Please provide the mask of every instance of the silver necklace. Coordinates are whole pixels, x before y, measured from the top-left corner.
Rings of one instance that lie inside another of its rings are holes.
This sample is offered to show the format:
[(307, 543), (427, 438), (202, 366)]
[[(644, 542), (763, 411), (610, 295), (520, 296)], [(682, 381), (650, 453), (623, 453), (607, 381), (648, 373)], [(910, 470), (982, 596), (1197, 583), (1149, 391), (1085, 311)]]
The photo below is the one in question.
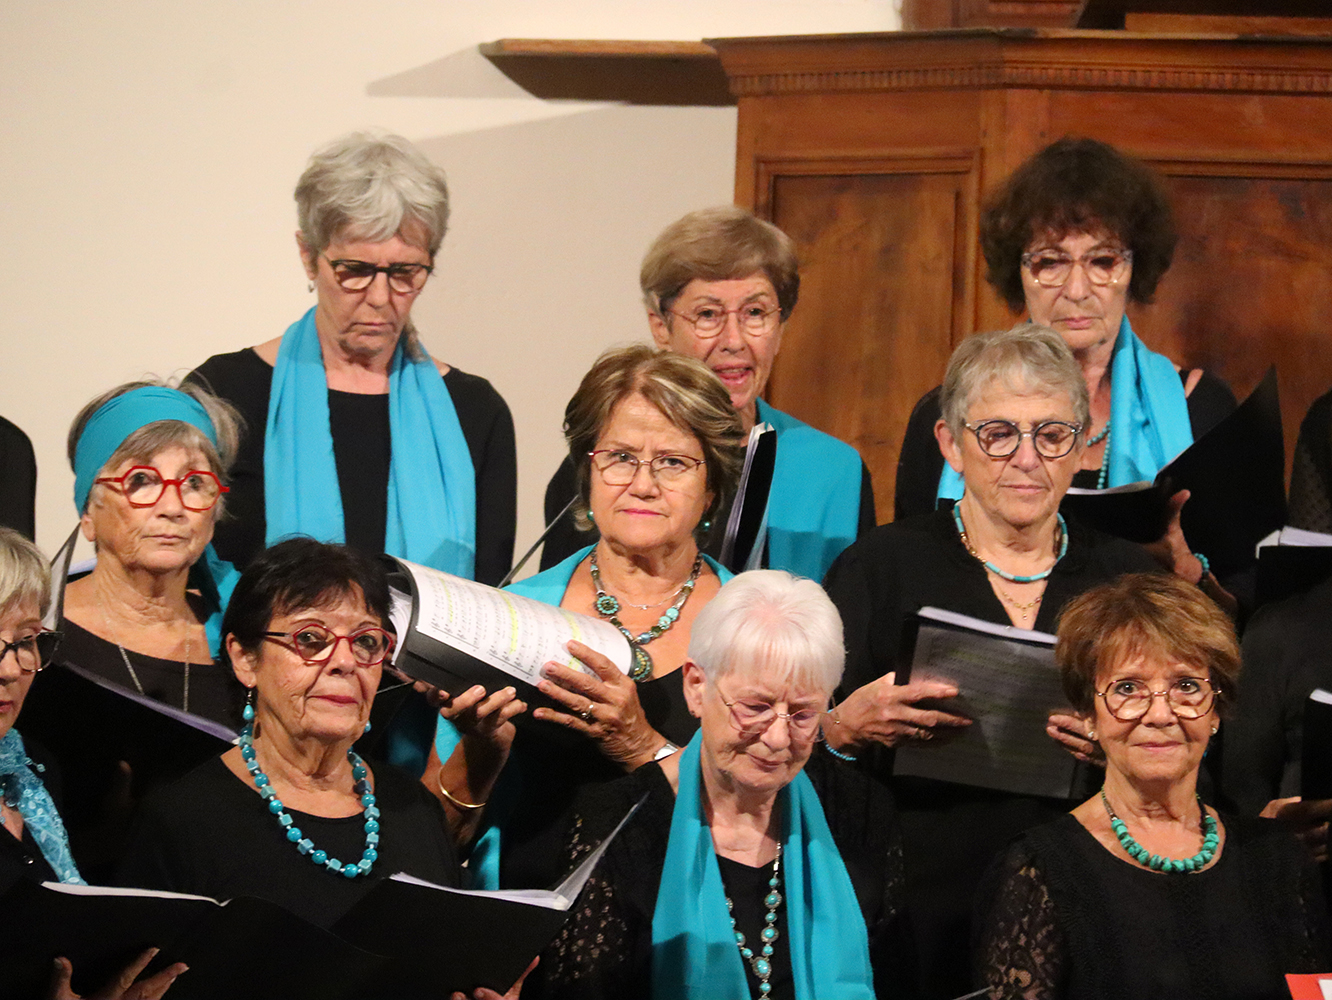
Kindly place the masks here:
[(724, 895), (735, 941), (742, 957), (751, 967), (760, 984), (759, 1000), (766, 1000), (770, 992), (769, 980), (772, 972), (772, 958), (775, 950), (774, 943), (780, 934), (776, 926), (778, 909), (783, 899), (780, 889), (780, 871), (781, 845), (779, 841), (773, 863), (771, 876), (768, 882), (769, 890), (764, 899), (765, 912), (764, 925), (761, 931), (758, 951), (746, 943), (745, 936), (736, 925), (730, 894)]
[[(98, 603), (107, 631), (118, 650), (125, 666), (139, 694), (146, 697), (146, 692), (135, 669), (130, 660), (125, 649), (116, 636), (103, 602), (99, 599)], [(183, 674), (182, 710), (189, 713), (190, 660), (192, 636), (187, 628), (185, 646)]]

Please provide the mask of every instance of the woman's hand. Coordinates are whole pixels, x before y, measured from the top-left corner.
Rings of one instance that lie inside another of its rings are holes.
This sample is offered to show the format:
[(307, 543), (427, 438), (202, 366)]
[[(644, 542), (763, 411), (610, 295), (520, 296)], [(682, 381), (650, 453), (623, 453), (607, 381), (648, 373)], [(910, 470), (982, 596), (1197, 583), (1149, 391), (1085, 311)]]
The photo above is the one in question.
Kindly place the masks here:
[(541, 692), (568, 710), (537, 708), (533, 713), (534, 718), (555, 722), (582, 733), (597, 741), (603, 753), (629, 771), (650, 762), (667, 741), (647, 721), (638, 698), (636, 684), (606, 657), (579, 642), (571, 641), (566, 646), (569, 652), (593, 671), (592, 675), (550, 661), (543, 669), (543, 679), (537, 686)]
[(1214, 576), (1205, 571), (1202, 563), (1189, 547), (1181, 526), (1182, 509), (1191, 496), (1190, 490), (1179, 490), (1169, 500), (1169, 520), (1164, 534), (1157, 541), (1145, 544), (1144, 548), (1167, 570), (1204, 590), (1230, 617), (1235, 618), (1238, 613), (1238, 601), (1219, 584)]
[[(157, 1000), (164, 995), (179, 975), (189, 968), (183, 963), (175, 963), (145, 979), (139, 981), (139, 976), (160, 950), (149, 947), (120, 972), (112, 981), (85, 1000)], [(71, 990), (72, 964), (68, 959), (61, 957), (55, 960), (55, 968), (47, 996), (49, 1000), (80, 1000), (80, 996)]]
[(1271, 800), (1259, 815), (1265, 818), (1277, 819), (1290, 825), (1296, 835), (1307, 847), (1317, 862), (1326, 862), (1329, 858), (1328, 838), (1329, 828), (1329, 818), (1332, 814), (1332, 799), (1314, 800), (1305, 801), (1297, 796)]
[(892, 748), (912, 739), (926, 741), (971, 724), (971, 719), (932, 708), (917, 708), (914, 703), (956, 697), (959, 689), (943, 681), (921, 680), (902, 685), (895, 684), (895, 673), (889, 673), (853, 692), (830, 713), (832, 722), (823, 724), (825, 737), (834, 750), (857, 749), (870, 742), (877, 742)]
[[(519, 1000), (521, 989), (526, 978), (537, 966), (539, 958), (534, 958), (517, 982), (502, 996), (487, 988), (477, 988), (472, 995), (472, 1000)], [(451, 1000), (470, 1000), (465, 994), (459, 991), (452, 994)]]
[(1076, 716), (1060, 713), (1052, 713), (1047, 720), (1047, 734), (1081, 761), (1101, 767), (1105, 766), (1104, 754), (1099, 744), (1089, 738), (1089, 728), (1086, 721)]
[(528, 709), (526, 703), (518, 698), (515, 687), (506, 687), (487, 696), (484, 686), (476, 685), (455, 698), (439, 690), (439, 715), (457, 728), (463, 740), (481, 752), (486, 748), (506, 760), (516, 732), (512, 719)]

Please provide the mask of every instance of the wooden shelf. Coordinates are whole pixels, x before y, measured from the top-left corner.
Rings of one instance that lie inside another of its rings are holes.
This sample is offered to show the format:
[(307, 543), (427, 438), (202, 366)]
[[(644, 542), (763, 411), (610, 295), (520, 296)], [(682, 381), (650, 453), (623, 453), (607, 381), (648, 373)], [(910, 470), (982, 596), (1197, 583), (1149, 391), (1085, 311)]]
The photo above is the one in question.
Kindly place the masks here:
[(508, 77), (536, 97), (554, 100), (612, 101), (648, 105), (723, 106), (735, 104), (715, 49), (702, 41), (521, 39), (508, 38), (481, 44), (478, 50)]

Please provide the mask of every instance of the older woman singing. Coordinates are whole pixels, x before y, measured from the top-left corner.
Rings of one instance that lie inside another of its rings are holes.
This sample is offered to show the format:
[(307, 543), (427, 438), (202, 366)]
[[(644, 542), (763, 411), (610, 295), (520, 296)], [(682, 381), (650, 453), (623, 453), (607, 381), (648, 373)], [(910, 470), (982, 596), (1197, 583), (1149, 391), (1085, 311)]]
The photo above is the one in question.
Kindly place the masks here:
[(774, 1000), (873, 997), (876, 978), (883, 997), (893, 995), (901, 972), (892, 959), (900, 906), (901, 863), (891, 802), (882, 786), (815, 747), (819, 724), (842, 667), (841, 627), (835, 608), (817, 585), (779, 571), (751, 571), (727, 583), (696, 619), (684, 671), (685, 696), (701, 727), (683, 753), (644, 767), (618, 782), (591, 790), (580, 803), (570, 854), (577, 858), (644, 795), (642, 807), (612, 845), (573, 918), (544, 954), (538, 969), (545, 995), (567, 998), (647, 996), (662, 998), (760, 997)]

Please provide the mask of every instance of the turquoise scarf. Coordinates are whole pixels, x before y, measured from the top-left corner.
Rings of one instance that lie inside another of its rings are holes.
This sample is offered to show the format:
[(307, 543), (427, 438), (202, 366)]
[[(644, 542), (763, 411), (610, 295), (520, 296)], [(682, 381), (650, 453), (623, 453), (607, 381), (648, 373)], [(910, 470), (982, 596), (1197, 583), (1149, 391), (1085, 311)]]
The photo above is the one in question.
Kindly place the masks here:
[(33, 767), (41, 768), (27, 757), (24, 744), (18, 731), (12, 728), (0, 740), (0, 786), (6, 803), (20, 812), (26, 829), (30, 831), (44, 857), (62, 883), (86, 885), (72, 857), (64, 824), (45, 785), (33, 771)]
[[(126, 392), (108, 401), (88, 419), (77, 443), (74, 458), (76, 508), (81, 515), (85, 510), (94, 481), (114, 453), (128, 436), (151, 423), (174, 420), (197, 428), (217, 447), (216, 431), (204, 407), (189, 394), (167, 387), (148, 386)], [(213, 659), (220, 659), (222, 614), (240, 575), (231, 564), (220, 559), (210, 543), (190, 571), (188, 584), (200, 591), (204, 601), (206, 616), (204, 623)]]
[[(730, 920), (712, 838), (703, 816), (700, 730), (680, 757), (680, 775), (666, 858), (653, 919), (652, 995), (659, 1000), (720, 997), (745, 998), (750, 994)], [(851, 881), (834, 842), (820, 802), (809, 778), (802, 772), (777, 795), (782, 818), (784, 920), (797, 1000), (874, 998), (867, 932)]]
[[(435, 364), (428, 357), (410, 358), (403, 335), (389, 365), (389, 398), (391, 450), (385, 548), (390, 554), (470, 579), (474, 572), (476, 511), (475, 473), (453, 402)], [(345, 540), (343, 512), (329, 419), (327, 382), (313, 308), (285, 331), (274, 370), (265, 435), (264, 472), (268, 545), (296, 533), (339, 544)]]
[[(1126, 315), (1122, 320), (1112, 357), (1110, 434), (1107, 443), (1107, 487), (1114, 487), (1153, 479), (1160, 470), (1193, 442), (1187, 402), (1179, 374), (1168, 357), (1150, 351), (1136, 335)], [(945, 462), (937, 494), (940, 499), (960, 499), (963, 488), (962, 477)]]
[(777, 451), (770, 496), (767, 527), (767, 566), (821, 582), (835, 558), (856, 539), (859, 525), (862, 473), (861, 457), (853, 447), (757, 400), (757, 421), (771, 424), (777, 432)]

